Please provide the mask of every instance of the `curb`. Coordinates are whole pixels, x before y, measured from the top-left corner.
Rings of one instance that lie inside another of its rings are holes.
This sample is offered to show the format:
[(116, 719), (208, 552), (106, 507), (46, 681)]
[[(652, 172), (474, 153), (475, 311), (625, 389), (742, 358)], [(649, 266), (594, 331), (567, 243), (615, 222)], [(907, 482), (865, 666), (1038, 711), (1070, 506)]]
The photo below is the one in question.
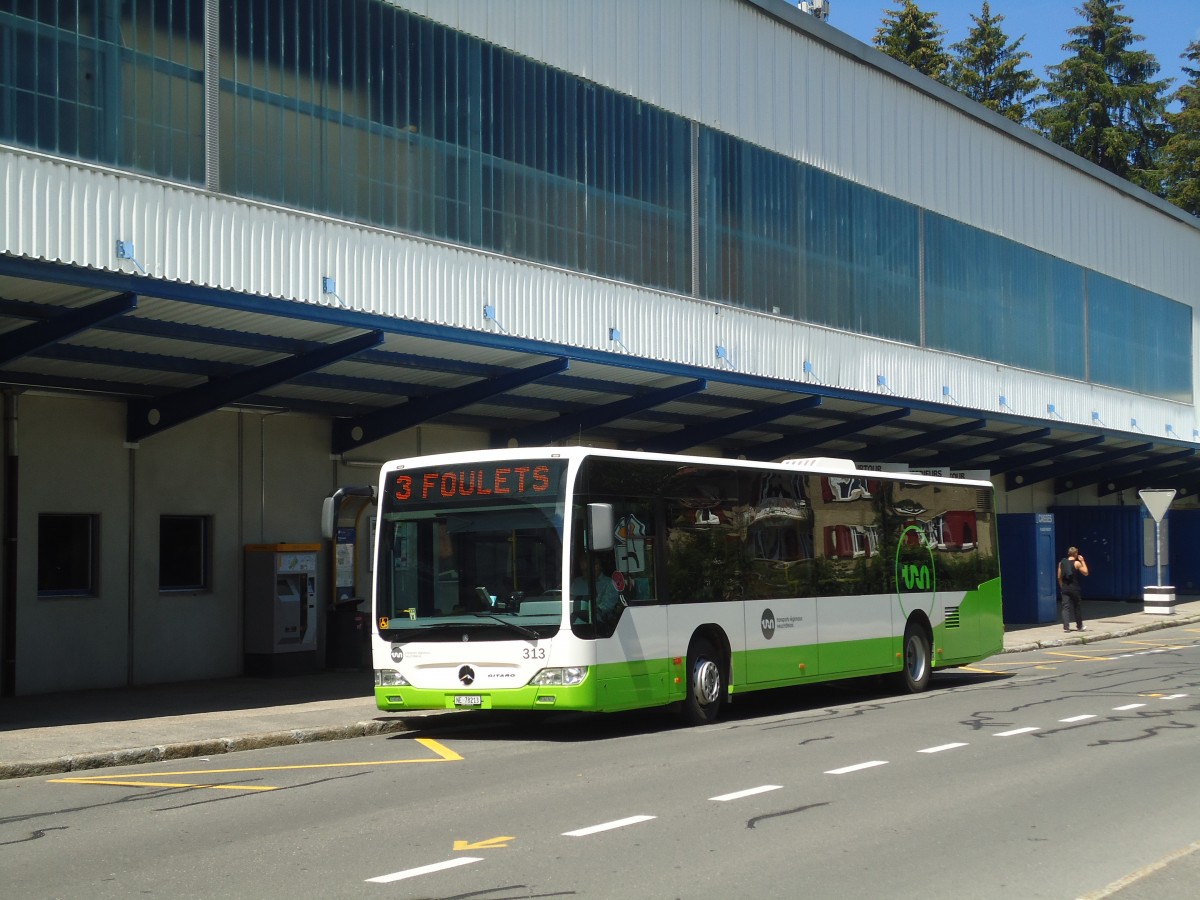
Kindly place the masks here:
[(406, 732), (413, 727), (405, 718), (393, 719), (377, 719), (344, 726), (329, 726), (180, 742), (146, 747), (84, 753), (50, 759), (9, 763), (0, 763), (0, 780), (50, 775), (118, 766), (138, 765), (169, 760), (209, 756), (256, 749)]
[(1035, 640), (1003, 647), (1002, 653), (1028, 652), (1034, 650), (1081, 644), (1089, 644), (1159, 630), (1200, 623), (1200, 616), (1170, 617), (1161, 622), (1149, 622), (1123, 628), (1119, 630), (1092, 631), (1082, 634), (1075, 632), (1048, 640)]

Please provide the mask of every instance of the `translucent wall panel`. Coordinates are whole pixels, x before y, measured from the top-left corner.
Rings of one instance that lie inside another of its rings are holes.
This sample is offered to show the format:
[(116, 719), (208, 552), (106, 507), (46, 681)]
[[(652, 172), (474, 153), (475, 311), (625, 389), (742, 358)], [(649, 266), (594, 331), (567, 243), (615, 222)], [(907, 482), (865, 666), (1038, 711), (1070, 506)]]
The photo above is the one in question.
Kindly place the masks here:
[(1189, 403), (1192, 397), (1192, 308), (1068, 263), (1006, 239), (927, 213), (925, 219), (926, 344), (933, 348)]
[(117, 130), (121, 165), (177, 181), (204, 184), (205, 109), (204, 102), (204, 0), (110, 0), (95, 5), (121, 7), (119, 34), (121, 68), (120, 119)]
[(1091, 381), (1172, 400), (1190, 402), (1192, 398), (1192, 375), (1191, 354), (1192, 310), (1187, 306), (1090, 271), (1087, 275), (1088, 305), (1088, 349)]
[(1083, 270), (1027, 247), (933, 214), (925, 213), (926, 344), (931, 347), (1047, 373), (1081, 379), (1086, 378), (1085, 347), (1086, 342)]
[(689, 128), (685, 121), (634, 99), (598, 87), (495, 48), (486, 47), (482, 57), (483, 247), (608, 277), (683, 292), (689, 291)]
[(700, 295), (752, 309), (783, 314), (796, 319), (911, 343), (920, 340), (919, 275), (919, 221), (917, 208), (721, 133), (702, 129), (699, 149), (700, 211)]
[(204, 183), (203, 0), (25, 0), (0, 4), (0, 139), (54, 154), (112, 165), (188, 183)]
[(919, 240), (919, 210), (908, 204), (808, 166), (804, 166), (803, 293), (799, 319), (913, 344), (920, 343)]
[(727, 135), (704, 129), (699, 142), (700, 199), (699, 240), (700, 295), (746, 308), (797, 317), (801, 306), (801, 223), (803, 213), (800, 166), (793, 161), (745, 143)]
[(689, 127), (684, 120), (423, 19), (370, 0), (317, 0), (309, 5), (282, 0), (235, 0), (222, 22), (222, 185), (234, 192), (649, 286), (687, 292), (689, 265)]

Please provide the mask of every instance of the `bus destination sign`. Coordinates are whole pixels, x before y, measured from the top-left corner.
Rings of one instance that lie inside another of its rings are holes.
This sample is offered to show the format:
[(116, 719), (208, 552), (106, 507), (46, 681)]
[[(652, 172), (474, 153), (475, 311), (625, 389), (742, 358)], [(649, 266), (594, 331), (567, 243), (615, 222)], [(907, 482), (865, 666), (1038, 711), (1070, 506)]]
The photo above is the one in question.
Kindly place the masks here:
[(497, 499), (516, 498), (553, 497), (557, 492), (560, 467), (543, 464), (529, 464), (516, 462), (477, 464), (468, 468), (429, 469), (410, 473), (398, 472), (391, 477), (389, 496), (393, 503), (400, 505), (411, 502), (422, 503), (433, 501), (477, 500), (492, 497)]

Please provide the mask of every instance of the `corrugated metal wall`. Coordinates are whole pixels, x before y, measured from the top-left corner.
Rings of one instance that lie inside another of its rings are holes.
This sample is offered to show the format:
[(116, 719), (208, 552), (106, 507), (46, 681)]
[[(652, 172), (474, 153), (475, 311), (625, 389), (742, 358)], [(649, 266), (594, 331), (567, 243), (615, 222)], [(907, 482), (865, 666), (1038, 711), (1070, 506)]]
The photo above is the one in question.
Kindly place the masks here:
[[(335, 277), (340, 298), (352, 309), (477, 331), (496, 329), (482, 315), (483, 304), (494, 306), (498, 323), (513, 336), (682, 364), (803, 383), (810, 378), (830, 387), (884, 393), (983, 411), (1000, 411), (1001, 395), (1012, 412), (1043, 418), (1051, 402), (1061, 418), (1090, 425), (1093, 410), (1111, 427), (1121, 429), (1134, 418), (1158, 432), (1167, 421), (1184, 437), (1198, 427), (1193, 407), (735, 309), (461, 248), (220, 196), (139, 177), (90, 168), (24, 152), (0, 152), (0, 182), (6, 199), (0, 210), (0, 248), (8, 254), (133, 274), (133, 262), (115, 258), (116, 240), (132, 241), (137, 259), (153, 276), (291, 301), (336, 306), (339, 300), (321, 293), (322, 275)], [(620, 330), (623, 347), (609, 340), (610, 327)], [(725, 347), (729, 360), (717, 359), (716, 346)]]

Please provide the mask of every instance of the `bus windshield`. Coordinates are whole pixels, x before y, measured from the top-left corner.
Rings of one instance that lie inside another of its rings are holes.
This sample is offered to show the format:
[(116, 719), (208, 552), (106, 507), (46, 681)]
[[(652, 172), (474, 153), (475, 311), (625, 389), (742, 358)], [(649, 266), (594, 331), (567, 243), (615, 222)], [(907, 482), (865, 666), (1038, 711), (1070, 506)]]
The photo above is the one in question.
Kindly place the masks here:
[(388, 473), (382, 498), (378, 556), (378, 589), (376, 615), (381, 634), (392, 640), (528, 640), (554, 636), (562, 620), (562, 554), (564, 462), (522, 464), (518, 462), (475, 464), (468, 468), (406, 470)]

